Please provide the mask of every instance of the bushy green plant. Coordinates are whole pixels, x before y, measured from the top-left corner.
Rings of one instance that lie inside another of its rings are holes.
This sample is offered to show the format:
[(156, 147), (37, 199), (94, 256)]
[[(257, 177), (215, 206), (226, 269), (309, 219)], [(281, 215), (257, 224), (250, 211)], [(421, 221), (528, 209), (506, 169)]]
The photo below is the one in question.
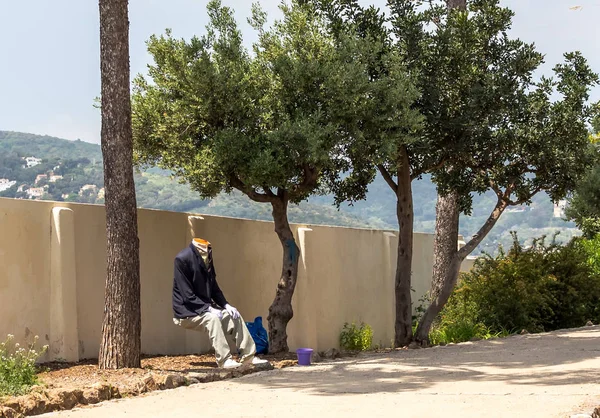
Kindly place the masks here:
[(588, 257), (588, 263), (591, 268), (595, 274), (600, 276), (600, 233), (591, 239), (584, 239), (580, 240), (580, 244), (586, 252)]
[(340, 335), (340, 348), (351, 351), (364, 351), (371, 348), (373, 339), (373, 330), (368, 324), (362, 323), (358, 326), (354, 323), (351, 324), (345, 323)]
[(33, 343), (29, 344), (27, 348), (21, 347), (18, 343), (14, 343), (14, 336), (9, 334), (4, 342), (0, 343), (0, 396), (13, 395), (20, 395), (26, 393), (31, 387), (37, 383), (37, 379), (35, 361), (48, 350), (48, 346), (45, 346), (38, 350), (35, 346), (38, 339), (37, 335), (34, 339)]
[(434, 345), (465, 342), (474, 339), (485, 339), (506, 337), (512, 333), (509, 330), (503, 329), (499, 331), (495, 331), (481, 323), (474, 323), (469, 319), (461, 319), (455, 322), (446, 322), (442, 324), (435, 325), (432, 329), (429, 335), (430, 343)]
[(530, 248), (522, 248), (515, 234), (512, 247), (508, 252), (500, 251), (497, 257), (486, 256), (477, 261), (471, 272), (464, 275), (438, 320), (441, 327), (451, 324), (467, 324), (474, 327), (479, 324), (493, 334), (505, 330), (519, 330), (526, 329), (530, 332), (536, 332), (583, 326), (587, 320), (600, 321), (600, 271), (599, 252), (600, 244), (577, 238), (562, 247), (553, 240), (547, 245), (544, 238), (536, 239)]

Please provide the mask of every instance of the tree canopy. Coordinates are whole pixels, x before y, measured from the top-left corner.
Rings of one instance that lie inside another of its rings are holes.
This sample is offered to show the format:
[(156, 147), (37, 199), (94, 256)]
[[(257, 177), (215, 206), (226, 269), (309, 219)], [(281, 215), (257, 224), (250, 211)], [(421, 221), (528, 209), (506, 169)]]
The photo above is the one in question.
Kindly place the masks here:
[(147, 46), (155, 62), (149, 68), (149, 80), (142, 76), (136, 78), (133, 99), (134, 135), (137, 161), (141, 164), (155, 164), (173, 171), (188, 182), (203, 197), (211, 197), (222, 191), (239, 190), (254, 201), (271, 204), (276, 231), (284, 251), (282, 274), (269, 315), (269, 332), (273, 351), (287, 350), (285, 328), (292, 315), (291, 300), (297, 277), (298, 249), (287, 219), (287, 206), (333, 187), (341, 175), (350, 169), (349, 153), (357, 141), (363, 141), (373, 125), (385, 130), (406, 131), (418, 123), (416, 112), (410, 108), (415, 96), (410, 80), (401, 65), (391, 65), (386, 75), (373, 80), (368, 71), (373, 57), (391, 63), (398, 59), (395, 53), (382, 54), (383, 47), (377, 39), (356, 36), (352, 29), (334, 41), (323, 17), (315, 13), (311, 5), (294, 1), (290, 5), (282, 4), (283, 18), (267, 29), (265, 12), (254, 6), (251, 23), (259, 34), (251, 52), (246, 50), (231, 9), (214, 0), (208, 3), (209, 24), (204, 35), (187, 41), (173, 38), (170, 32), (150, 39)]
[[(374, 124), (400, 124), (391, 117), (404, 118), (412, 113), (407, 109), (414, 95), (406, 76), (398, 71), (377, 83), (370, 83), (359, 55), (373, 54), (380, 47), (358, 39), (346, 38), (343, 48), (333, 44), (321, 19), (311, 15), (309, 6), (281, 6), (285, 17), (269, 29), (265, 28), (266, 15), (255, 7), (252, 22), (260, 37), (251, 53), (244, 48), (241, 34), (234, 20), (232, 10), (213, 0), (207, 7), (211, 21), (204, 36), (189, 41), (174, 39), (169, 30), (164, 36), (152, 36), (147, 46), (155, 62), (149, 69), (150, 82), (141, 76), (136, 77), (134, 95), (136, 155), (139, 164), (156, 164), (169, 169), (187, 180), (204, 197), (212, 197), (222, 190), (239, 189), (255, 201), (269, 202), (277, 197), (274, 189), (285, 191), (291, 202), (299, 202), (334, 179), (348, 168), (348, 162), (343, 156), (350, 136), (361, 137), (359, 119)], [(389, 112), (381, 112), (372, 98), (378, 95), (382, 100), (396, 97)]]
[[(338, 188), (344, 192), (354, 179), (366, 177), (376, 166), (396, 196), (396, 208), (400, 230), (396, 284), (396, 344), (406, 344), (411, 340), (410, 291), (413, 210), (411, 181), (431, 172), (441, 194), (456, 196), (457, 209), (470, 214), (473, 193), (482, 193), (490, 189), (497, 193), (499, 206), (463, 251), (468, 254), (494, 224), (502, 210), (508, 205), (527, 203), (539, 190), (547, 190), (553, 199), (565, 194), (589, 162), (585, 155), (582, 137), (590, 109), (587, 103), (589, 87), (597, 80), (579, 53), (567, 54), (565, 63), (556, 67), (557, 80), (544, 78), (537, 82), (532, 77), (544, 59), (534, 46), (508, 36), (513, 13), (499, 5), (499, 0), (447, 1), (428, 1), (395, 0), (389, 2), (389, 17), (373, 7), (364, 8), (355, 0), (322, 0), (318, 2), (322, 14), (330, 16), (332, 33), (344, 33), (346, 25), (357, 25), (364, 36), (387, 39), (382, 43), (400, 57), (399, 61), (410, 73), (419, 93), (414, 106), (424, 119), (422, 129), (408, 133), (403, 142), (390, 146), (381, 137), (371, 136), (359, 144), (361, 151), (351, 155), (353, 173)], [(374, 80), (389, 69), (388, 64), (377, 60), (372, 65)], [(458, 232), (458, 213), (456, 212), (453, 238), (455, 248)], [(559, 94), (563, 100), (553, 101), (552, 94)], [(341, 193), (340, 201), (353, 195)]]
[[(591, 239), (600, 234), (600, 164), (597, 162), (595, 166), (587, 173), (577, 186), (573, 194), (570, 198), (565, 213), (567, 218), (574, 221), (578, 227), (582, 230), (585, 237)], [(591, 140), (594, 140), (593, 150), (597, 153), (598, 149), (596, 144), (594, 135)]]

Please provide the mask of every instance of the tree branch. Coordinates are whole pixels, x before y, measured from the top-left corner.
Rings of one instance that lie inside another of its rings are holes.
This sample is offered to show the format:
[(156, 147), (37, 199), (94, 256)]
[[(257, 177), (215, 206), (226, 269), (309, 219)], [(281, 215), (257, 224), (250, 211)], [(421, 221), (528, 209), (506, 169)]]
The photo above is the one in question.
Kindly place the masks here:
[(263, 185), (262, 187), (266, 195), (270, 197), (275, 198), (277, 197), (273, 192), (269, 186)]
[(307, 163), (303, 167), (303, 181), (297, 186), (296, 191), (301, 194), (311, 192), (317, 185), (319, 171), (315, 167), (310, 167)]
[(503, 199), (504, 195), (504, 194), (498, 185), (494, 182), (490, 180), (490, 186), (491, 188), (495, 193), (499, 199)]
[(411, 175), (411, 180), (415, 180), (416, 179), (420, 176), (429, 172), (437, 170), (443, 167), (445, 164), (448, 158), (446, 157), (441, 157), (439, 162), (431, 166), (426, 169), (416, 172)]
[(252, 200), (256, 202), (263, 203), (273, 202), (273, 201), (277, 200), (277, 197), (257, 192), (253, 187), (248, 186), (241, 181), (237, 176), (233, 175), (229, 177), (229, 179), (231, 186), (245, 194)]
[(380, 172), (387, 183), (394, 192), (396, 194), (398, 190), (398, 186), (391, 176), (387, 170), (382, 164), (378, 164), (377, 167)]
[(289, 200), (289, 195), (288, 191), (284, 188), (278, 188), (277, 191), (276, 199), (281, 201), (285, 201)]
[(507, 202), (500, 198), (498, 198), (497, 202), (493, 210), (486, 221), (468, 243), (458, 251), (457, 256), (461, 259), (465, 258), (476, 248), (492, 229), (508, 205)]
[(507, 204), (513, 206), (520, 205), (530, 200), (533, 196), (541, 191), (541, 186), (539, 186), (534, 189), (525, 197), (517, 201), (514, 201), (509, 199), (505, 199)]

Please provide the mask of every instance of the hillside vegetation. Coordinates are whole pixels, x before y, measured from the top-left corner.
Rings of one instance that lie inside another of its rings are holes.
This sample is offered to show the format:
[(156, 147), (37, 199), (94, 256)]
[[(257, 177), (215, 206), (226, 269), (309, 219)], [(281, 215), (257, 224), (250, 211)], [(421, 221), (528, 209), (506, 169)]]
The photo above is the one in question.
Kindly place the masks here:
[[(89, 143), (23, 133), (0, 131), (0, 178), (17, 182), (10, 189), (0, 192), (0, 197), (25, 198), (103, 204), (103, 178), (101, 149), (99, 145)], [(212, 200), (203, 200), (185, 184), (181, 184), (166, 171), (158, 169), (150, 169), (135, 175), (138, 207), (185, 212), (200, 213), (260, 220), (271, 220), (268, 206), (255, 203), (238, 193), (227, 195), (223, 194)], [(297, 223), (320, 224), (341, 226), (386, 229), (397, 229), (394, 199), (389, 188), (380, 177), (370, 186), (367, 200), (342, 206), (339, 211), (332, 205), (332, 196), (315, 196), (300, 204), (290, 207), (290, 221)], [(521, 241), (526, 243), (535, 237), (560, 233), (558, 240), (565, 241), (580, 233), (573, 224), (553, 216), (553, 204), (546, 194), (538, 194), (529, 207), (517, 208), (515, 212), (505, 214), (481, 246), (480, 251), (494, 252), (499, 244), (507, 246), (513, 242), (509, 231), (516, 230)], [(426, 177), (413, 183), (415, 215), (415, 231), (433, 232), (435, 224), (436, 189), (430, 178)], [(471, 235), (484, 222), (495, 202), (495, 197), (489, 194), (474, 197), (473, 215), (461, 217), (461, 233), (465, 236)], [(40, 164), (26, 168), (24, 157), (34, 157), (42, 159)], [(42, 196), (32, 196), (28, 189), (37, 190)], [(44, 178), (36, 180), (39, 175), (48, 175)]]

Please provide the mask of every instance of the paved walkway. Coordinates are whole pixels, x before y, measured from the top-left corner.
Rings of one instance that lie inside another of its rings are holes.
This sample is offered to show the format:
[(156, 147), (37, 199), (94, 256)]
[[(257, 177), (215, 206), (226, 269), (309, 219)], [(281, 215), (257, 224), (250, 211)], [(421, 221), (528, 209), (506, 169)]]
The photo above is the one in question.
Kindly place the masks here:
[(45, 415), (47, 417), (73, 418), (170, 417), (174, 418), (207, 417), (211, 418), (262, 417), (290, 418), (296, 417), (446, 417), (568, 417), (579, 412), (589, 412), (600, 403), (600, 327), (588, 327), (583, 329), (545, 334), (530, 335), (420, 350), (401, 350), (385, 354), (369, 355), (307, 367), (297, 367), (251, 375), (235, 380), (190, 386), (134, 398), (104, 403), (96, 407)]

